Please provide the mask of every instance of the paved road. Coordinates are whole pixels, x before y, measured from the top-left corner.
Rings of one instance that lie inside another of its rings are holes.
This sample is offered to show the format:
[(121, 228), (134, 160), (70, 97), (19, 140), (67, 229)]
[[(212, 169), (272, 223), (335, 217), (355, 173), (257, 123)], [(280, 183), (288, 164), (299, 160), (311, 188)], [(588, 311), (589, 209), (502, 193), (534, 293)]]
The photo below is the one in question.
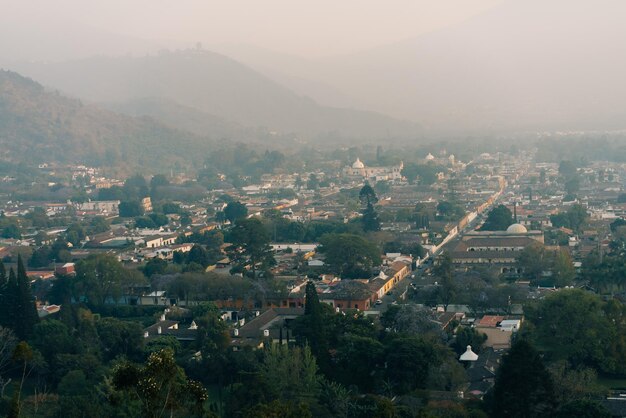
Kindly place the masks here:
[[(389, 306), (395, 303), (406, 303), (404, 296), (406, 296), (408, 288), (413, 281), (417, 285), (423, 284), (421, 279), (424, 274), (430, 275), (427, 269), (417, 269), (408, 275), (393, 288), (391, 295), (386, 295), (381, 298), (382, 304), (378, 305), (373, 305), (370, 310), (375, 311), (379, 311), (381, 314), (385, 312)], [(474, 230), (480, 223), (484, 221), (484, 218), (490, 209), (499, 203), (499, 198), (488, 208), (484, 212), (469, 223), (461, 230), (457, 236), (444, 246), (447, 249), (453, 247), (461, 238), (466, 231)], [(434, 260), (444, 249), (440, 247), (439, 251), (434, 254), (430, 257), (430, 260)], [(505, 194), (508, 187), (506, 187), (503, 191), (501, 195)]]
[(402, 295), (407, 293), (407, 289), (412, 281), (419, 285), (424, 270), (418, 269), (409, 274), (394, 286), (391, 295), (385, 295), (381, 300), (383, 304), (371, 306), (371, 310), (380, 312), (381, 314), (385, 312), (390, 305), (394, 304), (394, 302), (399, 304), (406, 303), (406, 300), (402, 299)]

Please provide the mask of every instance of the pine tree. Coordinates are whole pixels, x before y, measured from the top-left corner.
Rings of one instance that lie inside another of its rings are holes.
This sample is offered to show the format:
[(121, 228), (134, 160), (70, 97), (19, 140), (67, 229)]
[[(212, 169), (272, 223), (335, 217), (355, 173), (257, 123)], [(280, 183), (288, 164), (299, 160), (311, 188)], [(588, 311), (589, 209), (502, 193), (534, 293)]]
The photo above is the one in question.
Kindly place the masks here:
[(493, 407), (493, 416), (499, 417), (522, 418), (540, 417), (549, 416), (554, 412), (555, 407), (553, 383), (550, 374), (545, 367), (538, 352), (526, 340), (518, 340), (505, 357), (496, 377), (493, 395), (494, 402)]
[(315, 285), (312, 281), (308, 281), (305, 290), (305, 295), (306, 299), (305, 304), (305, 315), (319, 316), (321, 307), (320, 308), (320, 303), (318, 295), (316, 289)]
[(380, 231), (380, 221), (377, 213), (372, 205), (368, 204), (363, 212), (363, 215), (361, 219), (364, 231), (368, 232), (375, 231)]
[(362, 213), (363, 217), (361, 219), (364, 231), (368, 232), (373, 231), (380, 231), (380, 221), (377, 213), (373, 206), (378, 200), (375, 192), (368, 182), (366, 183), (359, 192), (359, 199), (361, 203), (366, 205), (366, 206)]
[(378, 202), (378, 198), (374, 190), (369, 184), (370, 183), (366, 182), (359, 192), (359, 200), (360, 200), (362, 204), (370, 205), (371, 204), (372, 205)]
[(18, 256), (17, 275), (15, 282), (11, 287), (16, 296), (15, 299), (15, 312), (14, 310), (15, 319), (13, 326), (14, 331), (19, 338), (23, 340), (27, 340), (32, 335), (33, 329), (38, 321), (38, 316), (33, 296), (31, 291), (30, 284), (21, 256)]
[(6, 269), (3, 262), (1, 260), (0, 263), (0, 285), (5, 285), (7, 280)]
[(0, 325), (11, 329), (15, 331), (17, 307), (18, 287), (15, 271), (11, 268), (9, 272), (8, 278), (4, 283), (2, 291), (2, 303), (0, 321)]
[(319, 300), (315, 285), (311, 280), (307, 284), (305, 292), (306, 296), (305, 309), (305, 313), (296, 328), (299, 335), (303, 338), (303, 342), (308, 345), (315, 356), (321, 369), (326, 372), (329, 366), (329, 344), (325, 324), (328, 318), (325, 318), (323, 307)]
[(8, 282), (6, 273), (6, 269), (3, 263), (0, 260), (0, 325), (6, 328), (7, 324), (9, 315), (8, 305), (12, 299), (8, 297)]

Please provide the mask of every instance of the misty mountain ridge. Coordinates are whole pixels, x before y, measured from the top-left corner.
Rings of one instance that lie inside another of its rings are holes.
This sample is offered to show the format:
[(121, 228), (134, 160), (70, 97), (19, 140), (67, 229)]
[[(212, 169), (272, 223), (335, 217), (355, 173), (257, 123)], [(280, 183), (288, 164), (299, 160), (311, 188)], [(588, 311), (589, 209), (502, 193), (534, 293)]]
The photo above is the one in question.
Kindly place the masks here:
[(245, 127), (191, 107), (181, 105), (173, 100), (156, 97), (147, 97), (138, 99), (133, 99), (123, 102), (100, 102), (100, 106), (115, 112), (135, 117), (148, 116), (167, 126), (191, 132), (197, 135), (205, 135), (209, 132), (213, 138), (228, 139), (253, 139), (254, 133), (249, 132)]
[(1, 158), (9, 161), (81, 163), (110, 166), (131, 170), (142, 166), (153, 172), (159, 172), (175, 164), (188, 166), (201, 161), (215, 143), (209, 139), (167, 127), (149, 118), (135, 118), (114, 113), (46, 90), (43, 86), (14, 72), (0, 70), (0, 144), (2, 148)]
[[(9, 61), (30, 51), (15, 51), (9, 41), (12, 29), (0, 29), (0, 34), (8, 34), (0, 42), (0, 62), (51, 87), (85, 102), (98, 102), (126, 114), (150, 116), (171, 127), (223, 138), (247, 140), (261, 132), (292, 136), (304, 142), (409, 139), (438, 134), (464, 135), (548, 131), (598, 131), (626, 129), (626, 85), (621, 78), (626, 69), (626, 28), (616, 7), (620, 0), (599, 0), (595, 2), (580, 0), (505, 0), (501, 4), (464, 22), (406, 40), (346, 55), (315, 59), (306, 59), (254, 47), (221, 45), (218, 53), (190, 50), (147, 56), (102, 56), (61, 62), (64, 42), (42, 42), (48, 52), (38, 61)], [(94, 53), (122, 54), (123, 50), (155, 49), (158, 41), (129, 40), (129, 47), (112, 48), (110, 41), (122, 39), (104, 32), (86, 31), (94, 41)], [(41, 62), (55, 56), (55, 48), (59, 50), (57, 62)]]
[[(250, 128), (261, 128), (281, 134), (291, 132), (306, 138), (343, 138), (376, 139), (394, 137), (414, 137), (421, 132), (417, 124), (388, 117), (381, 114), (350, 109), (325, 107), (304, 96), (300, 96), (248, 67), (220, 54), (197, 50), (187, 50), (142, 57), (96, 57), (74, 61), (54, 63), (23, 63), (14, 65), (19, 71), (67, 94), (89, 101), (121, 104), (151, 98), (163, 99), (167, 102), (194, 109), (225, 121)], [(156, 109), (144, 106), (143, 113)], [(189, 129), (188, 125), (175, 127)], [(131, 111), (136, 114), (137, 108)], [(149, 116), (160, 116), (156, 113)]]
[(250, 45), (237, 43), (239, 44), (223, 44), (211, 45), (209, 49), (230, 57), (252, 68), (278, 83), (290, 89), (298, 94), (306, 96), (325, 106), (363, 109), (363, 103), (347, 94), (337, 85), (332, 85), (321, 80), (316, 73), (319, 69), (319, 61), (292, 55)]
[[(271, 76), (278, 72), (334, 87), (353, 100), (357, 107), (420, 122), (427, 132), (490, 133), (547, 130), (618, 130), (626, 127), (626, 84), (622, 81), (626, 68), (626, 29), (621, 14), (614, 12), (618, 0), (600, 0), (596, 2), (577, 0), (531, 0), (523, 1), (509, 0), (464, 22), (410, 39), (347, 55), (311, 60), (273, 55), (268, 59), (261, 54), (241, 47), (233, 48), (233, 56)], [(293, 83), (288, 85), (298, 91), (306, 91), (306, 87)], [(333, 105), (333, 97), (326, 95), (324, 103)], [(277, 65), (271, 65), (275, 56)]]

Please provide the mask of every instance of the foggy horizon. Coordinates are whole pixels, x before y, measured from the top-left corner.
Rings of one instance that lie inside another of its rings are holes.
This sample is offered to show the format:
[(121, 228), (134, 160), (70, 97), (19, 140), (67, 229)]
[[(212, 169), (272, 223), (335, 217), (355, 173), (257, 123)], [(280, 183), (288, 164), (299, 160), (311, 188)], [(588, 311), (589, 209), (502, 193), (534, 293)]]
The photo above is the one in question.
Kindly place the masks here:
[(0, 418), (625, 418), (626, 409), (626, 0), (177, 0), (0, 0)]
[[(314, 7), (286, 0), (219, 2), (208, 2), (193, 0), (172, 4), (162, 1), (143, 0), (130, 2), (116, 1), (103, 3), (83, 2), (79, 0), (63, 0), (52, 3), (40, 0), (21, 3), (9, 2), (7, 11), (0, 21), (7, 28), (26, 27), (34, 31), (44, 43), (47, 35), (57, 37), (65, 24), (69, 30), (74, 29), (97, 32), (144, 42), (153, 42), (162, 48), (194, 47), (199, 42), (207, 48), (244, 44), (309, 59), (321, 58), (353, 53), (379, 46), (405, 40), (461, 22), (502, 2), (502, 0), (478, 0), (470, 3), (458, 0), (448, 0), (440, 2), (398, 0), (384, 4), (372, 0), (335, 2), (327, 0), (316, 2)], [(117, 54), (133, 52), (141, 55), (141, 51), (126, 50), (120, 44)], [(80, 53), (72, 56), (70, 51), (66, 58), (78, 58), (86, 56)], [(28, 50), (23, 59), (42, 59), (35, 56), (28, 57)], [(143, 53), (155, 52), (148, 45)]]

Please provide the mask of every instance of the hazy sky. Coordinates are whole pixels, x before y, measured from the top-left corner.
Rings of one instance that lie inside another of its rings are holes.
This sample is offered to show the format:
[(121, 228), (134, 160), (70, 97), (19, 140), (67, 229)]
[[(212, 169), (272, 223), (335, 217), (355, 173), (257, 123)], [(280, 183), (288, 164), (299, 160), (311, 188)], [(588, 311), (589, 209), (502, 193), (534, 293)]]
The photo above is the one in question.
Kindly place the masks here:
[(0, 23), (8, 19), (15, 23), (55, 28), (55, 24), (82, 24), (110, 32), (128, 35), (138, 38), (192, 42), (200, 41), (206, 46), (228, 43), (246, 43), (282, 52), (311, 57), (347, 53), (404, 39), (464, 20), (501, 2), (500, 0), (266, 0), (15, 0), (0, 0), (2, 15)]

